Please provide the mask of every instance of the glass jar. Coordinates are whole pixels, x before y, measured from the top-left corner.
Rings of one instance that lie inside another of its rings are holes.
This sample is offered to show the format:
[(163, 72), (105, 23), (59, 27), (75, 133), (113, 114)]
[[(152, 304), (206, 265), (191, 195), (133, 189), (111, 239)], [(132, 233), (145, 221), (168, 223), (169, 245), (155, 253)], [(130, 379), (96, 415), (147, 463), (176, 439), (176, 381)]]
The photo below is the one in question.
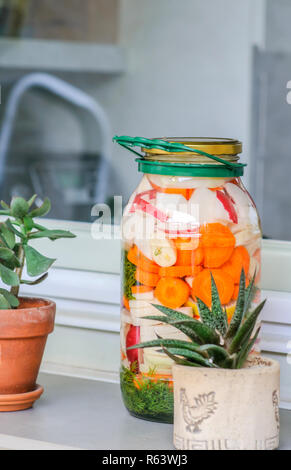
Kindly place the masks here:
[[(229, 139), (170, 139), (166, 141), (181, 143), (194, 150), (203, 151), (223, 159), (224, 163), (188, 151), (171, 153), (158, 149), (144, 149), (144, 156), (138, 159), (139, 169), (144, 175), (125, 208), (122, 227), (123, 238), (122, 245), (123, 251), (121, 329), (121, 389), (125, 405), (132, 415), (148, 420), (173, 422), (173, 386), (171, 373), (172, 361), (160, 348), (127, 349), (131, 346), (160, 337), (188, 340), (184, 334), (170, 325), (143, 317), (160, 315), (154, 304), (160, 304), (199, 319), (196, 297), (200, 299), (211, 308), (211, 272), (216, 283), (221, 301), (230, 321), (235, 310), (241, 270), (245, 271), (247, 284), (256, 273), (255, 284), (259, 286), (261, 265), (261, 227), (255, 204), (239, 178), (243, 173), (243, 167), (236, 164), (243, 145), (239, 142)], [(260, 301), (258, 288), (254, 302)]]

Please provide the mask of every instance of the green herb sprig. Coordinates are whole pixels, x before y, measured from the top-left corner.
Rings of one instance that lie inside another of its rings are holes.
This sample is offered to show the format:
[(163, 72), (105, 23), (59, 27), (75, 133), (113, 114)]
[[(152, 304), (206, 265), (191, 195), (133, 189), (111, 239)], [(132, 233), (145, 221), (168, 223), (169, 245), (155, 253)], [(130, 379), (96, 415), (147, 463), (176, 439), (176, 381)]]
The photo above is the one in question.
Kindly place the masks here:
[(136, 271), (136, 266), (128, 260), (128, 256), (127, 258), (128, 252), (124, 250), (123, 257), (123, 270), (124, 274), (123, 277), (123, 292), (125, 296), (128, 300), (134, 300), (135, 298), (132, 294), (131, 287), (135, 285), (136, 283), (135, 275)]

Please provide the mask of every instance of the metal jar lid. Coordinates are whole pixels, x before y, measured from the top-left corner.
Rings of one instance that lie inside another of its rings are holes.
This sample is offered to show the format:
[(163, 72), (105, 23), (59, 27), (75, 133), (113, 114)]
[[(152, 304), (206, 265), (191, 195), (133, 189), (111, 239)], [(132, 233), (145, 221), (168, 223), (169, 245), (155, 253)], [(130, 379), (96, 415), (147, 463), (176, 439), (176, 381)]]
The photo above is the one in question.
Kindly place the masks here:
[[(148, 139), (141, 137), (115, 136), (113, 140), (137, 155), (138, 168), (141, 172), (154, 174), (188, 176), (227, 177), (242, 176), (245, 164), (236, 162), (239, 160), (238, 154), (242, 152), (242, 144), (239, 140), (216, 138), (176, 138)], [(133, 147), (141, 147), (143, 154), (137, 152)]]

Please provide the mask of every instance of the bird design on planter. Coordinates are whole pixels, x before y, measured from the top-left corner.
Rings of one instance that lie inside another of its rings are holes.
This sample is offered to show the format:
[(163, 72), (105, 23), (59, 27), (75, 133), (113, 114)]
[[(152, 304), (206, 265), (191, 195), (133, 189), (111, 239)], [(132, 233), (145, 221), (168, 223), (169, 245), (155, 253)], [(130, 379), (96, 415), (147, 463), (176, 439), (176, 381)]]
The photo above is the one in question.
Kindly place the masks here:
[(185, 423), (187, 424), (186, 429), (192, 433), (196, 433), (201, 432), (200, 425), (206, 420), (210, 418), (215, 413), (218, 404), (215, 401), (215, 392), (200, 394), (196, 397), (194, 397), (194, 406), (191, 406), (190, 402), (186, 393), (186, 391), (183, 387), (180, 391), (180, 403), (182, 404), (183, 416)]

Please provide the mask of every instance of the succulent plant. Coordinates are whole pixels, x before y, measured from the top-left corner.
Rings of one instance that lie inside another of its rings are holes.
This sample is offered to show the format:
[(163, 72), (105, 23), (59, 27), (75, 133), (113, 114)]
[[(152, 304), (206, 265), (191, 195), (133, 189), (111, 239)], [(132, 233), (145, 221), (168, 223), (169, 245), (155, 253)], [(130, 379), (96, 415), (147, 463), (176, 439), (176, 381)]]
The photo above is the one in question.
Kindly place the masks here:
[(164, 352), (178, 364), (196, 367), (238, 369), (242, 368), (258, 337), (260, 327), (256, 328), (257, 320), (266, 300), (261, 303), (251, 312), (251, 304), (256, 291), (255, 282), (255, 274), (247, 289), (244, 270), (242, 269), (240, 278), (239, 293), (235, 311), (229, 325), (226, 312), (221, 305), (218, 292), (213, 276), (211, 275), (212, 308), (210, 310), (204, 302), (197, 298), (201, 322), (175, 310), (159, 305), (152, 305), (164, 315), (162, 316), (147, 316), (143, 318), (162, 322), (173, 326), (185, 334), (190, 339), (187, 341), (157, 337), (157, 339), (132, 346), (128, 349), (140, 348), (161, 347)]
[[(48, 276), (47, 272), (55, 260), (47, 257), (38, 252), (34, 247), (30, 246), (30, 242), (36, 239), (43, 238), (48, 238), (53, 241), (59, 238), (71, 238), (76, 236), (70, 232), (62, 230), (50, 230), (43, 226), (37, 223), (34, 219), (44, 216), (48, 213), (51, 207), (50, 201), (46, 198), (39, 207), (33, 207), (36, 201), (37, 195), (33, 195), (28, 201), (21, 197), (14, 197), (9, 205), (3, 201), (1, 201), (2, 210), (0, 210), (0, 216), (8, 216), (8, 218), (0, 223), (0, 277), (3, 283), (10, 286), (10, 291), (4, 288), (0, 288), (0, 309), (18, 308), (19, 302), (18, 297), (20, 284), (26, 284), (33, 285), (41, 282)], [(31, 280), (22, 278), (23, 270), (25, 263), (28, 276), (34, 278)]]

